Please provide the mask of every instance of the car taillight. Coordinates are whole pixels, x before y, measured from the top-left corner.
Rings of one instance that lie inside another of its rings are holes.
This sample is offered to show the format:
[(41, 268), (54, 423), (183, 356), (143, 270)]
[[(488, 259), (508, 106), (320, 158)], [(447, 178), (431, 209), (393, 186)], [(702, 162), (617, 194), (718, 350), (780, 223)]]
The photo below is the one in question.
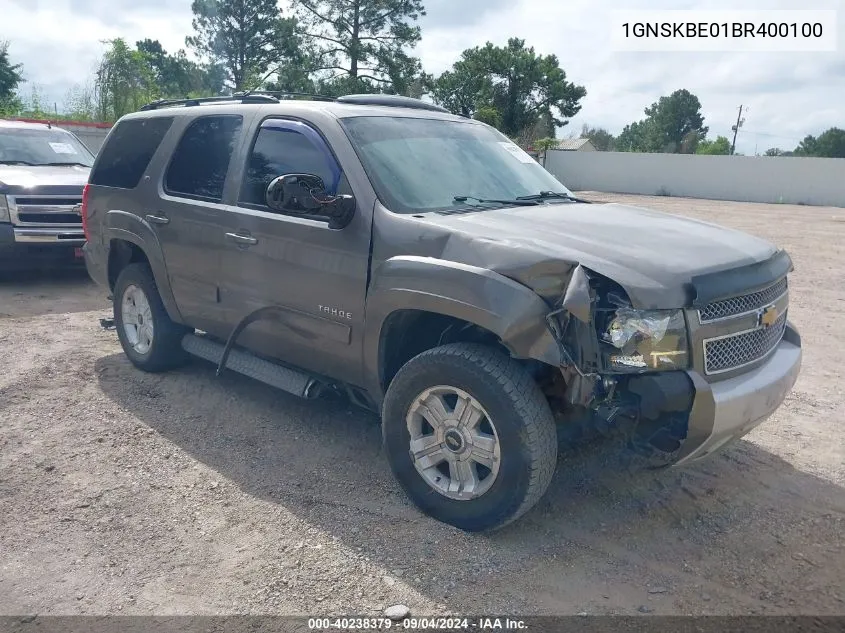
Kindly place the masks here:
[(88, 227), (88, 209), (89, 187), (87, 183), (83, 188), (82, 201), (80, 211), (83, 229), (86, 241), (90, 241), (90, 237)]

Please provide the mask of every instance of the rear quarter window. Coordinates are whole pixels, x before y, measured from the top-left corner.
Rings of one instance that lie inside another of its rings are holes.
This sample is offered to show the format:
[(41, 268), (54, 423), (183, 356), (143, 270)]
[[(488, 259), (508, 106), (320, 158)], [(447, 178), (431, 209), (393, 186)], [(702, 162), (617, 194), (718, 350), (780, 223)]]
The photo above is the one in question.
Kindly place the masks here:
[(147, 119), (130, 119), (119, 122), (110, 134), (105, 145), (101, 150), (90, 179), (90, 184), (127, 189), (131, 189), (136, 187), (164, 137), (172, 125), (173, 117), (156, 117)]

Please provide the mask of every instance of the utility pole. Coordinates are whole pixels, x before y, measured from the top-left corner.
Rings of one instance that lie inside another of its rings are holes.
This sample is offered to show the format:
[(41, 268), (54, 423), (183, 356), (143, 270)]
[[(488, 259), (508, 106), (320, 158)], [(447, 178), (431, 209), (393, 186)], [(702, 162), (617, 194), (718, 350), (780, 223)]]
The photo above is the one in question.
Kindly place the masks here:
[(735, 152), (736, 140), (739, 129), (744, 123), (744, 119), (741, 118), (744, 105), (740, 105), (736, 124), (732, 128), (734, 133), (731, 148), (731, 155), (734, 155)]

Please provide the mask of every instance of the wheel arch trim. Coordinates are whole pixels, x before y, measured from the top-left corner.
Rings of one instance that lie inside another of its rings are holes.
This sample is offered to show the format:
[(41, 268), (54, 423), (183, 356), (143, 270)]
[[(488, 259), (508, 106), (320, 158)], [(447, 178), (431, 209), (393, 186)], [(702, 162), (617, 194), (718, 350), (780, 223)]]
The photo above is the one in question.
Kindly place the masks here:
[(107, 214), (107, 220), (105, 236), (109, 243), (113, 240), (122, 240), (133, 244), (142, 250), (150, 265), (158, 291), (169, 317), (175, 322), (183, 323), (182, 317), (171, 289), (162, 247), (156, 233), (150, 225), (136, 215), (128, 212), (117, 210), (110, 210)]

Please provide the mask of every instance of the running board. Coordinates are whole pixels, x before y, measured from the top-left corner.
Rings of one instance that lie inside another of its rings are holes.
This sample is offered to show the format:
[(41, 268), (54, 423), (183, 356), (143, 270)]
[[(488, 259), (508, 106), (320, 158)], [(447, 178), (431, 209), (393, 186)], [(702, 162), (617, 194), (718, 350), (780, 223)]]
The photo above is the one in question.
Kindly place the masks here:
[[(279, 389), (303, 398), (309, 398), (316, 395), (318, 383), (308, 374), (262, 359), (247, 351), (236, 349), (232, 349), (228, 357), (225, 368), (247, 376)], [(225, 348), (223, 344), (202, 336), (187, 334), (182, 340), (182, 348), (187, 352), (192, 355), (214, 363), (219, 364)]]

